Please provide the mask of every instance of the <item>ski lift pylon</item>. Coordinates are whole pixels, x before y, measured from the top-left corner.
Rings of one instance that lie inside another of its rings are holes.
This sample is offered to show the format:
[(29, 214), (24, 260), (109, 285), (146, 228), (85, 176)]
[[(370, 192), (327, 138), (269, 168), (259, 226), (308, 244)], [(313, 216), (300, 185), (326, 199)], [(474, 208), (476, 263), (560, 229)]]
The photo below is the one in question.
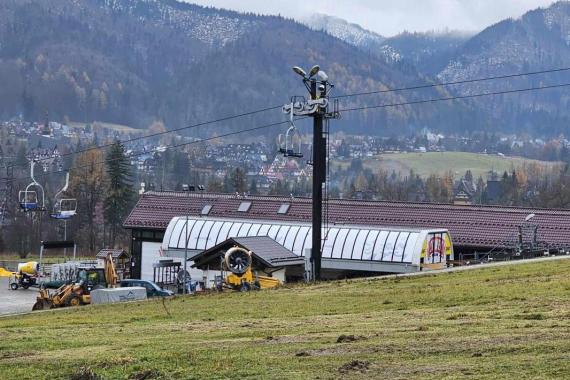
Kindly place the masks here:
[[(19, 196), (18, 194), (20, 208), (25, 212), (32, 211), (40, 211), (45, 210), (45, 196), (43, 187), (35, 180), (34, 173), (34, 169), (36, 162), (35, 160), (32, 160), (30, 169), (32, 182), (23, 190), (19, 191)], [(37, 190), (32, 190), (35, 188), (41, 193), (39, 195)]]
[(49, 216), (55, 219), (67, 220), (71, 218), (76, 215), (77, 205), (77, 200), (73, 198), (62, 198), (63, 194), (67, 191), (69, 184), (69, 171), (66, 174), (66, 181), (64, 187), (55, 195), (53, 211)]

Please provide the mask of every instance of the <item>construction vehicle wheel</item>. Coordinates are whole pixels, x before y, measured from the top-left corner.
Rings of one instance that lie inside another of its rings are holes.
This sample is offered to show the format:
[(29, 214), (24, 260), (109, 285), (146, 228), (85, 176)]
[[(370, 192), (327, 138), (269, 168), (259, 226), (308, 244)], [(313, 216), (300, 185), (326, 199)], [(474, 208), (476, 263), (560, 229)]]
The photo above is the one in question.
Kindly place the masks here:
[(84, 304), (80, 296), (72, 296), (65, 302), (66, 306), (80, 306)]
[(42, 310), (46, 310), (50, 309), (54, 307), (52, 303), (50, 301), (46, 300), (38, 300), (33, 306), (32, 311)]
[(13, 290), (17, 290), (19, 286), (18, 285), (16, 282), (14, 282), (10, 284), (10, 289)]

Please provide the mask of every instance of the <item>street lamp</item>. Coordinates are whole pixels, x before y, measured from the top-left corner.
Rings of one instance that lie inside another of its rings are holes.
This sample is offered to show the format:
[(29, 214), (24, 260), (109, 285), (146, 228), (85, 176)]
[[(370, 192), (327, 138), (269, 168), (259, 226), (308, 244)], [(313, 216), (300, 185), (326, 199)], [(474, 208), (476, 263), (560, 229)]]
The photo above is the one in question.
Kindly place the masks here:
[(307, 76), (306, 72), (301, 68), (298, 66), (293, 66), (292, 70), (296, 73), (304, 78), (308, 77)]
[(314, 65), (311, 69), (309, 73), (309, 78), (310, 78), (316, 75), (320, 70), (320, 66), (318, 65)]

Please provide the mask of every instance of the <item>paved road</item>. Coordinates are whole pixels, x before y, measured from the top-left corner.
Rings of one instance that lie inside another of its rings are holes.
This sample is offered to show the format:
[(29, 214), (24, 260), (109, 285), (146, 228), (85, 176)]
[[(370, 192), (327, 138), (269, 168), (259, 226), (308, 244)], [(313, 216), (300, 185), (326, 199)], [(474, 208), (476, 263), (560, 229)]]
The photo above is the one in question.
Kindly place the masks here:
[(37, 288), (31, 288), (26, 290), (22, 289), (19, 289), (15, 291), (9, 289), (9, 283), (8, 278), (2, 277), (0, 280), (0, 315), (19, 313), (31, 311), (32, 307), (36, 300), (37, 294)]

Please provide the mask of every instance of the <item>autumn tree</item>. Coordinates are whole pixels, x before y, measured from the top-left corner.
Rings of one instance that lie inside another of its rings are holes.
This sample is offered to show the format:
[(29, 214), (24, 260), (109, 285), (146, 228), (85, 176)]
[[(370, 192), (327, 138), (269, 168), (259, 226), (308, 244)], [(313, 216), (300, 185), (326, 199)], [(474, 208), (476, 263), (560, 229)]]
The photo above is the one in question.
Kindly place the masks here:
[(70, 174), (70, 192), (77, 198), (78, 204), (78, 213), (75, 219), (74, 228), (77, 232), (77, 236), (91, 253), (95, 253), (96, 250), (100, 245), (103, 229), (104, 222), (103, 215), (103, 205), (107, 188), (107, 175), (103, 165), (104, 155), (98, 150), (90, 150), (77, 155)]

